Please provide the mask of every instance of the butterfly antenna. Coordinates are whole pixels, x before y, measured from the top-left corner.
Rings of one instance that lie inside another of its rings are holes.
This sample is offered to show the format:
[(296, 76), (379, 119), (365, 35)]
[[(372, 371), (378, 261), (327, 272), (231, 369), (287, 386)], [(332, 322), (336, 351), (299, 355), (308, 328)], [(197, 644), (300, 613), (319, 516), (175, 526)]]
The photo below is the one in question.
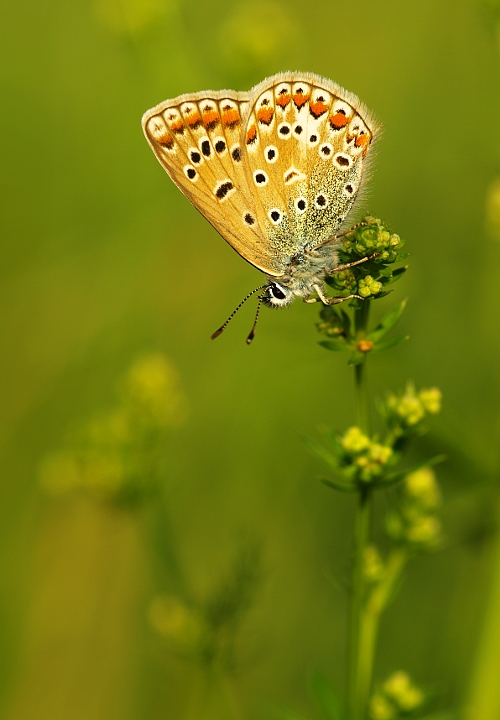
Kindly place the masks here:
[[(257, 292), (265, 288), (265, 285), (257, 288), (250, 292), (239, 304), (224, 323), (224, 324), (210, 336), (212, 340), (218, 337), (225, 329), (229, 323), (238, 311), (249, 298)], [(254, 327), (255, 329), (255, 322)], [(260, 307), (260, 301), (259, 304)]]
[(258, 300), (258, 304), (254, 321), (252, 328), (246, 340), (246, 344), (251, 344), (254, 338), (257, 324), (259, 316), (261, 305), (265, 295), (261, 295)]

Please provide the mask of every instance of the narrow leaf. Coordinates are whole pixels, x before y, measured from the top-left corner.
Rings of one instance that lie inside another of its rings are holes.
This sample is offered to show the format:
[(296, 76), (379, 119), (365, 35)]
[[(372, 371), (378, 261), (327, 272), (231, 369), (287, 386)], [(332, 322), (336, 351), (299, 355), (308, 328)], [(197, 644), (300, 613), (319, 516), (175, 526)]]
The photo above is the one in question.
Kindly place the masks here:
[(410, 253), (406, 252), (402, 252), (397, 254), (394, 262), (397, 263), (402, 261), (409, 257)]
[(336, 339), (338, 340), (320, 341), (319, 344), (327, 350), (340, 352), (344, 351), (348, 351), (352, 349), (350, 345), (346, 341), (345, 339)]
[(343, 483), (339, 481), (331, 480), (333, 479), (320, 478), (321, 482), (330, 487), (338, 491), (351, 493), (357, 491), (356, 485), (351, 485)]
[(309, 438), (305, 437), (303, 439), (311, 454), (324, 463), (331, 469), (334, 470), (338, 469), (338, 460), (330, 451), (321, 444)]
[(396, 336), (380, 343), (376, 343), (373, 348), (373, 351), (381, 351), (389, 349), (399, 344), (404, 341), (409, 339), (410, 336)]
[(401, 279), (408, 269), (410, 265), (405, 265), (405, 266), (397, 268), (392, 274), (392, 277), (387, 282), (391, 284)]
[(367, 338), (375, 343), (377, 343), (387, 332), (393, 328), (401, 316), (407, 304), (407, 300), (403, 300), (402, 302), (386, 314), (372, 332), (368, 333)]
[(424, 468), (434, 466), (446, 460), (446, 455), (441, 454), (409, 468), (387, 475), (381, 482), (377, 484), (377, 487), (392, 485), (398, 482), (408, 475)]

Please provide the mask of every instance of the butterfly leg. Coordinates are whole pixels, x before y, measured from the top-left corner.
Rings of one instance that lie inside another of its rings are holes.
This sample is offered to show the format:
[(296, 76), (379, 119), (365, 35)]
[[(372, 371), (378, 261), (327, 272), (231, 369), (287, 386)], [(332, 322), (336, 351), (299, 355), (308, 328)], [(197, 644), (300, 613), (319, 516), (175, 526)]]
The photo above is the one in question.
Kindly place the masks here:
[(356, 298), (364, 301), (364, 298), (358, 295), (353, 294), (346, 297), (327, 297), (324, 293), (320, 285), (315, 284), (313, 287), (316, 292), (318, 296), (317, 298), (305, 298), (303, 302), (310, 303), (321, 302), (325, 305), (332, 305), (337, 304)]
[(359, 260), (349, 263), (338, 266), (331, 270), (327, 271), (327, 274), (330, 275), (340, 272), (354, 266), (364, 263), (377, 257), (380, 253), (376, 252), (369, 256), (367, 256)]

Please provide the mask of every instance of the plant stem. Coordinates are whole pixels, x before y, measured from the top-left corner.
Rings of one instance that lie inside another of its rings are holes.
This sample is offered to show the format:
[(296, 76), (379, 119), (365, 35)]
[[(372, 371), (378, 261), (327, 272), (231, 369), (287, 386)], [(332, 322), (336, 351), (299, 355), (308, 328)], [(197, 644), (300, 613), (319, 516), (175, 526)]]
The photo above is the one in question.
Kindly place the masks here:
[(372, 591), (366, 601), (359, 629), (359, 681), (358, 692), (361, 698), (368, 700), (370, 692), (376, 643), (381, 615), (391, 598), (396, 584), (399, 579), (408, 559), (408, 553), (404, 548), (398, 547), (390, 553), (385, 568), (383, 577)]
[[(354, 555), (353, 582), (349, 637), (348, 693), (351, 720), (364, 720), (371, 680), (371, 676), (367, 678), (362, 675), (364, 668), (361, 657), (360, 632), (364, 610), (365, 591), (364, 568), (365, 552), (369, 539), (371, 508), (371, 488), (367, 485), (359, 490), (354, 529)], [(366, 375), (366, 362), (355, 366), (355, 381), (357, 424), (364, 433), (369, 434), (369, 402)], [(370, 307), (370, 300), (365, 300), (360, 308), (355, 310), (355, 327), (357, 339), (362, 339), (366, 333)]]

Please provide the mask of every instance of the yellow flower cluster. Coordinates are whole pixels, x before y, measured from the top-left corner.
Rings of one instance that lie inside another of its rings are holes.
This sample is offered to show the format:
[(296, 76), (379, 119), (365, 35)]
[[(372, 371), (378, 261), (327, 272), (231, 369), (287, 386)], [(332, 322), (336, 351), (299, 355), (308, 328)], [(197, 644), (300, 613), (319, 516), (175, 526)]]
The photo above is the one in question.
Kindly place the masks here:
[(387, 518), (386, 523), (388, 534), (397, 541), (406, 543), (417, 549), (434, 549), (441, 541), (442, 529), (440, 519), (435, 515), (441, 504), (441, 494), (433, 470), (429, 468), (423, 468), (406, 476), (403, 488), (403, 496), (400, 511), (390, 513)]
[(424, 695), (422, 691), (413, 684), (408, 674), (403, 671), (397, 671), (390, 676), (384, 683), (380, 690), (372, 696), (370, 704), (370, 716), (371, 720), (395, 720), (405, 714), (413, 711), (420, 707), (424, 701)]
[(393, 454), (392, 448), (379, 443), (365, 435), (358, 427), (354, 426), (347, 430), (341, 440), (342, 447), (349, 457), (351, 466), (355, 469), (355, 474), (358, 480), (368, 483), (380, 477), (384, 471), (386, 465)]

